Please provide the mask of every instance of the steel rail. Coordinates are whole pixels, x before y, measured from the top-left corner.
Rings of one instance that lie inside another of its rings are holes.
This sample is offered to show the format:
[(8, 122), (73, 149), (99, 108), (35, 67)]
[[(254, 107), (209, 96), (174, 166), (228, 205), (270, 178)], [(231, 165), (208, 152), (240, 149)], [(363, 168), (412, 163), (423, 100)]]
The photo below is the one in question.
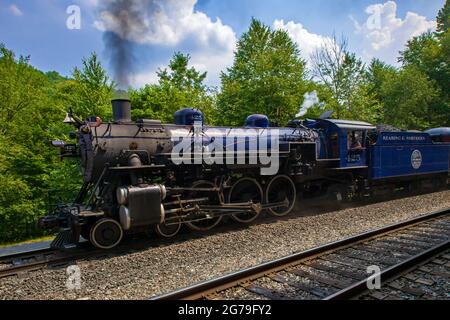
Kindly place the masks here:
[[(387, 282), (393, 278), (409, 270), (441, 253), (450, 247), (450, 240), (433, 247), (414, 256), (410, 258), (381, 271), (379, 275), (381, 284)], [(349, 299), (357, 296), (367, 291), (367, 282), (372, 278), (370, 277), (362, 280), (327, 297), (322, 300), (340, 300)]]
[(78, 254), (74, 254), (65, 256), (61, 256), (54, 258), (44, 259), (17, 265), (13, 265), (9, 267), (0, 270), (0, 279), (3, 278), (18, 274), (25, 271), (34, 270), (40, 269), (52, 264), (60, 264), (64, 262), (74, 261), (78, 258), (83, 257), (79, 252)]
[[(281, 271), (292, 265), (297, 264), (304, 260), (308, 260), (321, 255), (341, 249), (382, 236), (408, 228), (426, 221), (450, 214), (450, 208), (447, 209), (436, 211), (417, 217), (365, 232), (353, 236), (304, 251), (271, 261), (252, 267), (235, 272), (216, 278), (202, 282), (171, 292), (156, 296), (150, 297), (150, 300), (196, 300), (201, 299), (213, 294), (236, 286), (245, 282), (254, 280), (271, 273)], [(420, 259), (418, 257), (414, 257), (408, 260), (407, 264), (411, 265)], [(396, 268), (388, 268), (384, 277), (395, 272)], [(365, 285), (367, 278), (359, 283), (358, 289), (363, 284)], [(440, 248), (433, 248), (433, 252), (427, 252), (427, 256), (433, 253)], [(342, 297), (344, 297), (344, 291), (342, 291)]]
[(35, 256), (42, 255), (43, 255), (54, 252), (56, 250), (49, 247), (47, 248), (35, 249), (19, 252), (14, 252), (9, 254), (0, 255), (0, 263), (3, 263), (17, 259), (31, 258)]
[(50, 265), (56, 265), (81, 259), (88, 258), (96, 254), (105, 253), (97, 249), (87, 250), (80, 248), (63, 251), (51, 248), (44, 248), (23, 252), (19, 252), (2, 256), (0, 258), (0, 264), (8, 264), (9, 266), (0, 268), (0, 279), (3, 278), (18, 274), (25, 271), (42, 269)]

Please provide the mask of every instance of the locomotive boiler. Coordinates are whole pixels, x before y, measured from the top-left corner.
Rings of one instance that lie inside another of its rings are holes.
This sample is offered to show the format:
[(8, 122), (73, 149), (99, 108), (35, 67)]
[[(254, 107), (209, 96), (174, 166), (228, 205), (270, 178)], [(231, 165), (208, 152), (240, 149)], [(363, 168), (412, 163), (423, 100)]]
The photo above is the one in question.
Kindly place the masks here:
[(69, 113), (67, 120), (75, 126), (76, 131), (72, 136), (78, 141), (73, 144), (57, 141), (52, 144), (60, 148), (62, 157), (78, 157), (84, 182), (72, 204), (58, 204), (50, 215), (39, 219), (39, 226), (45, 229), (62, 229), (52, 245), (56, 247), (66, 247), (78, 243), (81, 236), (98, 248), (109, 249), (117, 246), (125, 235), (154, 230), (162, 237), (174, 237), (183, 224), (197, 231), (210, 230), (226, 216), (239, 222), (248, 223), (256, 219), (263, 210), (277, 216), (287, 215), (295, 205), (297, 177), (310, 177), (315, 174), (318, 132), (301, 124), (295, 124), (285, 128), (270, 127), (269, 121), (265, 115), (250, 115), (243, 128), (233, 128), (206, 126), (201, 111), (191, 108), (183, 109), (174, 114), (174, 124), (164, 124), (157, 120), (144, 119), (132, 121), (130, 100), (124, 99), (112, 100), (113, 120), (105, 123), (99, 117), (91, 117), (84, 121)]

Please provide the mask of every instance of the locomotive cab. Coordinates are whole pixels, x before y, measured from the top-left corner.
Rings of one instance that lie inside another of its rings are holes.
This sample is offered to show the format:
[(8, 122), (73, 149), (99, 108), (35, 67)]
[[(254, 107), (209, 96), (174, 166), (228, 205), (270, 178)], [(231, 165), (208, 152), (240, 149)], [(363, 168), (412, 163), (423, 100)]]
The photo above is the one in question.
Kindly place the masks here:
[(321, 119), (314, 121), (309, 121), (305, 124), (309, 127), (317, 129), (321, 132), (321, 143), (319, 147), (319, 159), (325, 161), (333, 161), (339, 169), (363, 168), (368, 166), (368, 162), (367, 152), (369, 132), (376, 129), (376, 127), (366, 122), (329, 119)]

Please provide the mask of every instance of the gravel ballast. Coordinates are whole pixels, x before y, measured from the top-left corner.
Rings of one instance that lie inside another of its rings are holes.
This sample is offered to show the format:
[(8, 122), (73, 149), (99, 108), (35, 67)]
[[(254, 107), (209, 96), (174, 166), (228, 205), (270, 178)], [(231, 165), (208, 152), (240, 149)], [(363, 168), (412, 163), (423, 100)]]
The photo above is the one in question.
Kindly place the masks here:
[(365, 205), (358, 204), (351, 208), (326, 212), (322, 209), (314, 208), (305, 209), (298, 206), (298, 213), (280, 220), (265, 219), (245, 228), (240, 227), (223, 229), (219, 228), (217, 232), (184, 240), (183, 237), (170, 243), (158, 244), (158, 240), (149, 240), (155, 246), (140, 251), (118, 256), (106, 256), (102, 259), (95, 259), (77, 262), (81, 272), (81, 290), (69, 290), (66, 286), (67, 278), (66, 267), (40, 270), (16, 276), (0, 279), (0, 299), (144, 299), (201, 281), (222, 275), (337, 240), (369, 230), (425, 214), (431, 211), (450, 208), (450, 190), (435, 193)]

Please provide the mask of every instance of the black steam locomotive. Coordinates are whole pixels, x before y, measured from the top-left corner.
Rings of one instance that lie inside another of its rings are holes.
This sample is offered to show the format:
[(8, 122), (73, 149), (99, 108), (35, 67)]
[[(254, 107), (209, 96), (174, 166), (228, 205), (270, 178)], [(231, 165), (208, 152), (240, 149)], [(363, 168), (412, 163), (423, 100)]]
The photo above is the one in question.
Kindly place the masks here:
[[(131, 105), (128, 99), (112, 100), (113, 122), (103, 123), (97, 116), (83, 121), (71, 114), (66, 119), (76, 127), (76, 145), (55, 141), (53, 145), (60, 148), (62, 157), (79, 157), (84, 182), (75, 200), (69, 204), (59, 204), (50, 215), (39, 219), (39, 226), (45, 229), (62, 228), (52, 245), (56, 247), (65, 247), (78, 243), (81, 236), (98, 248), (109, 249), (117, 246), (125, 235), (154, 230), (162, 237), (174, 237), (184, 224), (197, 231), (209, 230), (219, 224), (223, 217), (228, 216), (241, 223), (250, 223), (264, 210), (276, 216), (285, 216), (293, 210), (298, 190), (304, 192), (323, 191), (339, 200), (356, 195), (373, 194), (383, 186), (408, 186), (419, 181), (446, 184), (449, 170), (450, 144), (433, 142), (428, 133), (384, 133), (368, 123), (328, 119), (329, 114), (318, 120), (293, 121), (285, 128), (271, 127), (268, 118), (263, 115), (248, 116), (244, 128), (211, 127), (204, 124), (202, 112), (195, 109), (184, 109), (175, 113), (174, 124), (163, 124), (157, 120), (131, 120)], [(385, 149), (375, 151), (375, 147), (383, 148), (388, 142), (397, 141), (395, 137), (408, 144), (408, 159), (412, 147), (414, 159), (398, 172), (387, 174), (382, 159), (375, 158)], [(405, 167), (410, 165), (416, 176), (424, 178), (411, 180), (410, 169)], [(428, 152), (437, 152), (436, 158), (428, 159)], [(439, 147), (420, 153), (422, 147)], [(411, 140), (401, 140), (404, 135)]]

